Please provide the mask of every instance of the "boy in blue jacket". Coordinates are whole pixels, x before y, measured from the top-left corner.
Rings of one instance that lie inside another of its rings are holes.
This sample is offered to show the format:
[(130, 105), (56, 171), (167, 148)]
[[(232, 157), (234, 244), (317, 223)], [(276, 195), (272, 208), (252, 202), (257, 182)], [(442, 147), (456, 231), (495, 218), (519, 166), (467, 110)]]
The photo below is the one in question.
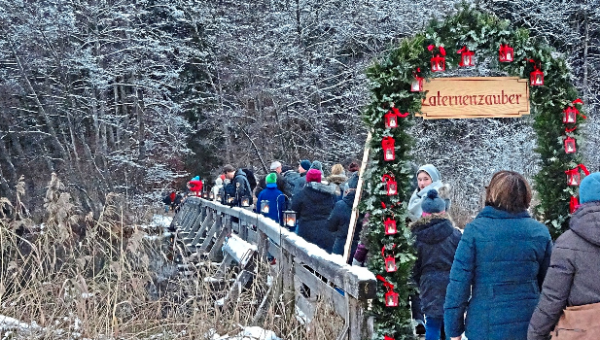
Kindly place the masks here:
[[(286, 206), (286, 196), (277, 187), (277, 173), (271, 173), (265, 177), (266, 187), (258, 194), (256, 205), (256, 211), (273, 220), (280, 224), (283, 219), (283, 212)], [(269, 206), (268, 212), (263, 212), (263, 201), (267, 201)]]

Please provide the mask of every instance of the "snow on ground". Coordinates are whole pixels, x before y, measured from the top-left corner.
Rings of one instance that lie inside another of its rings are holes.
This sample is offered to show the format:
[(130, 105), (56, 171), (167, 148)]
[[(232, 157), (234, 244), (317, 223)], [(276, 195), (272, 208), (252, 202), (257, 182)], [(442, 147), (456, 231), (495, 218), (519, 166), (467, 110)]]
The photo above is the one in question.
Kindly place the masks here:
[(227, 335), (222, 336), (218, 334), (212, 329), (208, 333), (213, 335), (209, 340), (282, 340), (276, 336), (274, 332), (270, 330), (266, 330), (260, 327), (254, 327), (245, 327), (241, 332), (236, 335), (231, 336)]
[(166, 229), (170, 226), (173, 219), (173, 216), (167, 216), (163, 215), (155, 214), (152, 219), (152, 220), (149, 225), (162, 227)]
[(35, 325), (31, 325), (20, 321), (16, 319), (2, 315), (0, 315), (0, 331), (15, 330), (28, 330), (32, 328), (39, 328), (39, 326)]

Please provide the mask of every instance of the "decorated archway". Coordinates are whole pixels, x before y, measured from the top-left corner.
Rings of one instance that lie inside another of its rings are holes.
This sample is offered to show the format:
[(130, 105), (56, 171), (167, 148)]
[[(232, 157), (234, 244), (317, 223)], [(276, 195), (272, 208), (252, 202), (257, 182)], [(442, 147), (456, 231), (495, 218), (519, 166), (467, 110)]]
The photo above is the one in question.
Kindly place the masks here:
[[(569, 214), (577, 203), (577, 188), (580, 171), (586, 172), (577, 149), (577, 143), (580, 139), (578, 125), (585, 117), (581, 111), (581, 104), (565, 60), (554, 56), (552, 48), (530, 37), (527, 29), (511, 27), (509, 22), (471, 8), (464, 8), (455, 15), (442, 22), (432, 21), (424, 32), (403, 40), (400, 45), (385, 55), (367, 71), (371, 86), (372, 100), (365, 110), (363, 117), (372, 134), (370, 145), (372, 152), (370, 164), (365, 176), (368, 198), (363, 201), (361, 211), (370, 212), (368, 238), (370, 255), (368, 266), (381, 282), (381, 287), (371, 309), (376, 316), (377, 339), (408, 339), (412, 337), (412, 327), (408, 305), (409, 296), (415, 291), (409, 280), (415, 257), (411, 244), (411, 235), (406, 225), (410, 181), (413, 175), (409, 165), (413, 140), (408, 131), (416, 115), (422, 115), (426, 93), (418, 90), (421, 77), (425, 83), (445, 76), (445, 71), (460, 67), (477, 67), (477, 60), (491, 60), (494, 68), (508, 76), (526, 81), (531, 113), (534, 118), (534, 130), (537, 136), (537, 151), (541, 159), (540, 170), (534, 179), (534, 189), (539, 203), (535, 208), (536, 218), (545, 223), (555, 238), (568, 228)], [(389, 234), (387, 227), (394, 223), (397, 231)], [(388, 184), (397, 184), (397, 191), (388, 191)], [(395, 261), (395, 268), (389, 271), (387, 264)], [(465, 101), (473, 98), (463, 98), (461, 104), (466, 105)]]

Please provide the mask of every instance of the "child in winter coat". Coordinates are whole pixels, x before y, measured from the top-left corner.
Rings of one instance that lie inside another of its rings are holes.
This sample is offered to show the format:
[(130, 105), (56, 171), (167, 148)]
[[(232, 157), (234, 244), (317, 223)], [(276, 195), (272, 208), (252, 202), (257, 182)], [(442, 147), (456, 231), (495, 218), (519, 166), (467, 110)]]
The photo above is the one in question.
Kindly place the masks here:
[(415, 247), (417, 251), (417, 258), (413, 272), (414, 278), (420, 289), (421, 308), (426, 320), (426, 340), (439, 340), (443, 325), (444, 307), (444, 301), (449, 280), (450, 271), (453, 261), (455, 252), (462, 235), (460, 231), (454, 227), (449, 217), (445, 212), (446, 204), (444, 200), (438, 196), (437, 190), (431, 188), (421, 202), (422, 218), (411, 224), (410, 228), (415, 238)]
[[(286, 206), (286, 197), (281, 190), (278, 189), (277, 184), (277, 180), (278, 178), (276, 173), (270, 173), (265, 177), (266, 188), (261, 191), (258, 195), (256, 207), (256, 212), (261, 213), (265, 216), (279, 223), (283, 220), (283, 212)], [(268, 208), (264, 205), (268, 203)]]

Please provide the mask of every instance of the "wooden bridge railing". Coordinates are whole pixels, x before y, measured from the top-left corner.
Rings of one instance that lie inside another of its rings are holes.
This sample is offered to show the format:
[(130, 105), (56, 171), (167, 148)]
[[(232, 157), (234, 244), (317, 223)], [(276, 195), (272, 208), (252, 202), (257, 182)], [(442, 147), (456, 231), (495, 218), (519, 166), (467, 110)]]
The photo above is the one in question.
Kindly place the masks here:
[[(187, 251), (214, 261), (221, 261), (221, 267), (218, 272), (222, 275), (232, 261), (239, 262), (241, 256), (233, 254), (233, 249), (223, 246), (228, 236), (236, 238), (235, 248), (239, 248), (242, 242), (247, 245), (247, 249), (256, 251), (255, 258), (266, 261), (269, 256), (276, 258), (277, 275), (271, 287), (276, 291), (268, 293), (259, 308), (254, 320), (256, 324), (260, 323), (271, 296), (276, 298), (282, 295), (291, 308), (287, 309), (293, 313), (297, 307), (310, 321), (314, 315), (317, 301), (321, 300), (332, 306), (337, 314), (345, 320), (345, 326), (337, 338), (353, 340), (370, 338), (370, 327), (367, 327), (365, 312), (367, 300), (376, 297), (376, 277), (367, 269), (346, 264), (341, 256), (329, 254), (295, 234), (279, 226), (276, 222), (243, 208), (233, 208), (200, 198), (190, 196), (172, 222), (177, 231), (177, 239), (184, 243)], [(252, 278), (251, 267), (244, 263), (238, 276), (238, 284), (244, 285)], [(236, 298), (235, 291), (240, 289), (232, 289), (225, 302)]]

